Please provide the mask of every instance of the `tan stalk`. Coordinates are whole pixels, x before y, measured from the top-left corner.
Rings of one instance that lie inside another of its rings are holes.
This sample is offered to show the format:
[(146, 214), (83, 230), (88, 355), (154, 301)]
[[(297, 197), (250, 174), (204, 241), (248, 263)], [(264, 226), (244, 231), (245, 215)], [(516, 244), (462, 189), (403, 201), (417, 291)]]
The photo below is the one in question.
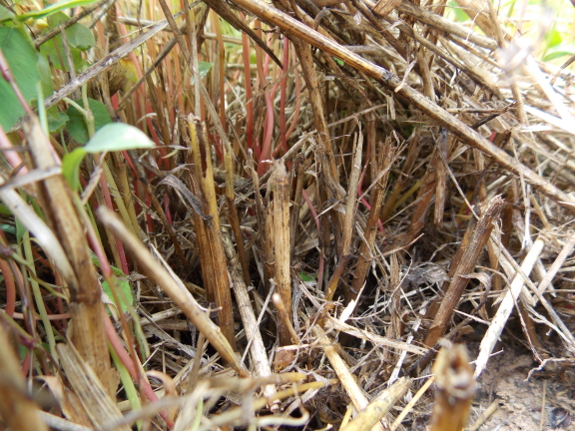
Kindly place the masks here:
[[(499, 256), (492, 243), (493, 242), (488, 242), (487, 247), (490, 265), (493, 270), (497, 270), (499, 266)], [(483, 171), (485, 168), (485, 158), (482, 153), (477, 150), (474, 150), (474, 160), (477, 171)], [(487, 190), (485, 182), (480, 180), (480, 181), (476, 186), (478, 201), (484, 201), (487, 196)], [(492, 278), (492, 289), (499, 292), (502, 288), (502, 284), (503, 280), (501, 276), (495, 273)], [(506, 204), (502, 211), (501, 220), (501, 229), (503, 232), (503, 228), (506, 224), (504, 221), (505, 217), (505, 213), (509, 211), (510, 205)], [(480, 311), (480, 316), (484, 318), (488, 318), (488, 311), (489, 305)], [(509, 197), (506, 197), (506, 201), (508, 201)], [(506, 248), (509, 244), (505, 244)]]
[[(435, 194), (434, 217), (434, 225), (440, 225), (443, 221), (445, 204), (446, 200), (449, 195), (446, 190), (447, 182), (447, 171), (448, 167), (438, 159), (438, 163), (433, 166), (435, 169)], [(440, 132), (437, 140), (436, 138), (436, 150), (442, 159), (447, 160), (448, 152), (448, 140), (446, 134)]]
[(465, 288), (469, 281), (468, 275), (473, 272), (484, 246), (488, 240), (495, 223), (499, 220), (499, 215), (503, 207), (504, 200), (500, 197), (496, 197), (490, 201), (477, 222), (471, 222), (467, 228), (470, 233), (468, 245), (463, 242), (460, 248), (462, 250), (461, 257), (458, 262), (454, 260), (449, 272), (450, 280), (444, 296), (425, 339), (424, 344), (432, 348), (444, 333), (448, 327), (449, 322)]
[(196, 118), (191, 115), (188, 118), (188, 123), (191, 145), (190, 160), (194, 165), (193, 172), (190, 173), (190, 187), (192, 191), (202, 201), (202, 209), (207, 218), (203, 217), (194, 211), (194, 224), (199, 244), (202, 275), (209, 302), (214, 302), (218, 308), (219, 322), (222, 332), (235, 350), (235, 335), (230, 286), (230, 278), (227, 267), (227, 261), (221, 235), (217, 200), (211, 158), (211, 148), (205, 136), (202, 123)]
[(361, 243), (358, 259), (354, 269), (351, 287), (347, 292), (346, 298), (347, 302), (356, 299), (365, 282), (369, 268), (372, 263), (375, 240), (377, 236), (378, 222), (384, 196), (384, 192), (392, 165), (395, 160), (394, 154), (394, 150), (391, 145), (391, 139), (388, 138), (384, 144), (382, 149), (378, 150), (375, 141), (372, 141), (372, 151), (377, 152), (373, 156), (371, 168), (372, 172), (378, 175), (371, 193), (370, 205), (371, 205), (364, 233), (364, 238)]
[[(101, 288), (95, 268), (92, 262), (89, 248), (80, 219), (77, 215), (71, 192), (61, 174), (46, 179), (38, 183), (38, 191), (48, 223), (55, 232), (69, 259), (75, 274), (76, 279), (66, 279), (71, 295), (70, 309), (73, 327), (72, 340), (82, 357), (94, 370), (100, 378), (109, 395), (114, 397), (118, 381), (117, 375), (111, 365), (102, 315)], [(39, 169), (47, 169), (57, 165), (50, 150), (50, 146), (36, 116), (27, 116), (23, 124), (23, 132), (27, 138), (34, 166)]]
[[(330, 136), (323, 99), (320, 91), (318, 75), (314, 63), (310, 48), (303, 41), (298, 38), (291, 38), (295, 50), (301, 65), (302, 72), (309, 92), (309, 99), (314, 117), (314, 120), (321, 146), (318, 152), (321, 169), (326, 182), (328, 183), (328, 187), (320, 188), (320, 197), (323, 202), (325, 200), (322, 195), (327, 191), (330, 195), (326, 198), (337, 200), (341, 199), (345, 194), (345, 192), (337, 180), (338, 176), (338, 170), (335, 161), (335, 154)], [(330, 226), (327, 217), (322, 218), (322, 222), (327, 236), (332, 229), (337, 236), (341, 235), (343, 227), (343, 219), (342, 214), (336, 211), (332, 211), (334, 225), (333, 230)], [(287, 10), (291, 9), (285, 0), (280, 3)], [(297, 9), (293, 12), (297, 13)]]
[(21, 372), (19, 360), (14, 351), (12, 344), (6, 331), (6, 327), (0, 322), (0, 362), (0, 409), (0, 415), (8, 427), (14, 431), (26, 431), (30, 430), (41, 431), (47, 431), (48, 429), (44, 422), (40, 419), (38, 406), (31, 400), (28, 392), (26, 382)]
[(471, 402), (475, 395), (476, 386), (467, 350), (463, 345), (452, 345), (449, 341), (447, 346), (441, 348), (432, 370), (435, 376), (436, 392), (431, 423), (431, 431), (462, 431), (467, 422)]
[(290, 259), (290, 181), (283, 161), (278, 161), (273, 165), (274, 172), (272, 176), (273, 181), (271, 186), (273, 189), (273, 211), (267, 214), (272, 216), (273, 224), (273, 230), (272, 235), (268, 238), (273, 242), (274, 262), (274, 280), (277, 292), (281, 298), (282, 304), (286, 312), (278, 312), (278, 332), (280, 345), (284, 346), (292, 344), (298, 344), (297, 336), (294, 340), (291, 334), (295, 334), (292, 328), (292, 324), (290, 316), (292, 312), (292, 304), (291, 281), (290, 272), (291, 268)]
[(373, 12), (383, 17), (390, 13), (391, 12), (396, 9), (396, 8), (401, 2), (401, 0), (378, 0), (378, 1), (373, 9)]
[[(238, 255), (235, 251), (229, 235), (224, 235), (223, 239), (227, 255), (230, 263), (234, 294), (245, 331), (248, 342), (252, 366), (255, 377), (262, 377), (271, 376), (272, 372), (260, 330), (257, 323), (257, 319), (250, 298), (247, 286), (242, 276), (240, 267), (238, 260)], [(273, 396), (276, 392), (274, 386), (270, 385), (264, 387), (264, 394), (267, 396)]]
[[(325, 354), (331, 364), (343, 387), (357, 411), (363, 410), (369, 403), (363, 391), (358, 385), (356, 380), (339, 354), (333, 342), (317, 324), (312, 329), (314, 335), (317, 339)], [(375, 423), (371, 429), (374, 431), (384, 431), (384, 429), (389, 428), (389, 423), (384, 417), (382, 420)]]
[(398, 178), (390, 192), (386, 198), (386, 202), (381, 211), (381, 219), (383, 223), (390, 217), (399, 197), (405, 190), (411, 176), (411, 172), (421, 149), (419, 135), (415, 133), (408, 139), (409, 145), (407, 152), (406, 160), (402, 168)]
[(296, 238), (298, 230), (298, 226), (300, 219), (303, 198), (302, 195), (305, 178), (305, 172), (307, 165), (303, 156), (301, 156), (296, 158), (292, 166), (292, 170), (291, 171), (295, 182), (290, 219), (290, 230), (291, 236), (290, 241), (291, 247), (290, 254), (292, 262), (295, 258)]
[(123, 154), (119, 152), (114, 152), (108, 155), (114, 160), (114, 171), (118, 177), (118, 190), (124, 201), (126, 209), (128, 213), (130, 222), (129, 226), (135, 235), (139, 235), (139, 231), (140, 231), (131, 191), (129, 183), (127, 164), (126, 160)]
[(412, 379), (403, 377), (395, 382), (392, 386), (381, 392), (375, 399), (371, 401), (367, 407), (358, 413), (356, 417), (343, 428), (342, 431), (368, 431), (386, 415), (405, 394), (411, 385)]
[[(78, 397), (83, 408), (96, 428), (110, 421), (122, 418), (122, 415), (115, 402), (105, 390), (98, 376), (90, 366), (84, 361), (76, 350), (72, 345), (58, 344), (57, 349), (61, 359), (62, 367), (71, 386), (74, 392)], [(129, 426), (125, 425), (115, 428), (121, 431), (126, 431), (131, 430)]]
[(354, 230), (354, 224), (357, 202), (357, 192), (362, 167), (363, 134), (360, 130), (355, 139), (353, 155), (347, 195), (347, 199), (343, 224), (343, 237), (341, 243), (341, 247), (338, 264), (328, 284), (325, 297), (330, 302), (333, 298), (338, 284), (350, 258), (351, 248), (351, 243)]
[[(507, 274), (513, 277), (508, 289), (505, 294), (481, 342), (480, 348), (476, 363), (475, 378), (479, 377), (484, 370), (494, 347), (498, 340), (517, 302), (526, 282), (530, 282), (528, 277), (544, 249), (545, 243), (544, 237), (540, 235), (532, 245), (524, 259), (520, 268), (515, 268), (511, 267), (511, 263), (505, 255), (505, 250), (499, 249), (502, 253), (501, 264)], [(573, 352), (573, 337), (569, 331), (570, 342), (571, 346), (570, 351)]]
[(228, 214), (236, 242), (237, 254), (241, 265), (244, 282), (248, 285), (251, 284), (249, 268), (240, 225), (240, 221), (235, 203), (234, 176), (234, 154), (229, 140), (224, 139), (224, 154), (225, 182), (226, 186), (225, 191), (226, 201), (228, 210)]
[[(437, 154), (437, 150), (434, 150), (426, 172), (421, 181), (421, 184), (419, 188), (415, 206), (411, 218), (411, 222), (407, 232), (401, 236), (401, 244), (407, 244), (411, 243), (413, 239), (417, 237), (425, 225), (425, 219), (432, 202), (436, 188), (436, 167), (441, 164), (441, 160)], [(397, 244), (391, 244), (387, 247), (395, 248)]]

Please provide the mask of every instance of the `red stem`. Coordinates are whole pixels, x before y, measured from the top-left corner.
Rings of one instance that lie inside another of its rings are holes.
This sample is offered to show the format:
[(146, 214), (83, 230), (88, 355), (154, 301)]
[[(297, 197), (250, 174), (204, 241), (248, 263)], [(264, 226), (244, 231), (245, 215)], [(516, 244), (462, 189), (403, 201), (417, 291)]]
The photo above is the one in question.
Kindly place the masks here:
[(246, 103), (245, 102), (246, 114), (246, 130), (247, 146), (249, 149), (253, 149), (253, 128), (254, 124), (253, 99), (250, 62), (250, 52), (248, 36), (244, 33), (242, 33), (243, 60), (244, 64), (245, 95)]
[[(144, 393), (151, 403), (157, 402), (158, 398), (149, 383), (144, 377), (144, 373), (138, 373), (134, 362), (125, 349), (123, 344), (115, 330), (110, 318), (103, 308), (102, 310), (106, 331), (110, 344), (128, 371), (134, 381), (138, 382)], [(175, 424), (168, 417), (166, 411), (162, 411), (159, 413), (171, 430)], [(137, 378), (142, 375), (141, 379)]]

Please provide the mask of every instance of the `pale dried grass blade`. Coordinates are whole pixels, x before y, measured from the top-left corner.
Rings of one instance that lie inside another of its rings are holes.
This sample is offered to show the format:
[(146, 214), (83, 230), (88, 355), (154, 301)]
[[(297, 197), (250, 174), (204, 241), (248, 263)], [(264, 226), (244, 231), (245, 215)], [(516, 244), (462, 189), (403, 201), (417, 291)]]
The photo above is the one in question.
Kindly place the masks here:
[[(255, 376), (260, 377), (266, 377), (272, 374), (270, 364), (255, 313), (251, 301), (247, 286), (245, 283), (240, 266), (238, 254), (235, 251), (229, 235), (226, 233), (223, 237), (225, 249), (232, 268), (230, 272), (231, 274), (234, 294), (245, 331)], [(264, 387), (264, 395), (268, 397), (275, 395), (275, 386), (269, 385)]]
[(397, 349), (399, 351), (403, 351), (418, 355), (424, 355), (428, 350), (402, 341), (400, 341), (378, 335), (363, 329), (352, 326), (342, 322), (339, 320), (329, 316), (326, 322), (326, 329), (332, 329), (343, 332), (358, 338), (371, 342), (376, 345)]
[(343, 428), (342, 431), (368, 431), (386, 415), (408, 390), (412, 383), (412, 379), (402, 377), (395, 382), (392, 386), (386, 389), (370, 402), (366, 408), (358, 413), (356, 417)]
[[(314, 335), (327, 357), (338, 377), (343, 387), (350, 398), (354, 406), (357, 411), (363, 410), (369, 403), (364, 393), (358, 385), (356, 380), (334, 346), (334, 342), (330, 339), (320, 327), (316, 325), (312, 330)], [(382, 420), (375, 423), (371, 429), (374, 431), (383, 431), (390, 426), (384, 417)]]
[[(484, 370), (486, 366), (492, 351), (501, 334), (512, 311), (517, 301), (525, 283), (521, 275), (517, 274), (512, 281), (509, 289), (499, 307), (498, 310), (481, 342), (480, 349), (476, 362), (476, 369), (473, 377), (478, 378)], [(540, 255), (546, 242), (542, 238), (538, 238), (530, 249), (521, 266), (521, 270), (525, 275), (529, 275)]]

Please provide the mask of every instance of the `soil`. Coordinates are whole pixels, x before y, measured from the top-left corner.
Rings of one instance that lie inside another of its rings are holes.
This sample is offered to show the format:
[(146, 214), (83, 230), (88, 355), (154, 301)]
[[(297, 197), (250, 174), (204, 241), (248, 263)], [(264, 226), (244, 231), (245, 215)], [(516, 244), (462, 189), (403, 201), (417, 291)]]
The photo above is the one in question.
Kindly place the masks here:
[(572, 398), (574, 393), (573, 386), (574, 381), (572, 372), (558, 368), (554, 371), (533, 372), (529, 377), (530, 372), (539, 366), (528, 353), (516, 352), (511, 349), (504, 349), (501, 354), (492, 358), (486, 370), (478, 381), (478, 390), (476, 400), (473, 404), (469, 423), (473, 424), (482, 412), (493, 402), (498, 400), (499, 407), (495, 412), (478, 430), (516, 431), (553, 430), (558, 429), (575, 430), (575, 421), (572, 421), (575, 404)]

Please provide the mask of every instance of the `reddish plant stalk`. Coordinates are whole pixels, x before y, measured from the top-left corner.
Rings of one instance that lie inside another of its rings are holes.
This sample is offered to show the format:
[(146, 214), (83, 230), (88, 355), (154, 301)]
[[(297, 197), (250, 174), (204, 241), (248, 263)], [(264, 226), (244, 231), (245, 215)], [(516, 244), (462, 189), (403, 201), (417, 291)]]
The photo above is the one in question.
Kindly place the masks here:
[(254, 116), (253, 107), (254, 109), (251, 78), (250, 57), (249, 41), (248, 36), (244, 33), (242, 33), (243, 60), (244, 66), (245, 91), (246, 93), (245, 97), (246, 101), (245, 105), (246, 111), (246, 131), (247, 145), (248, 149), (253, 149), (253, 136)]
[[(286, 122), (285, 107), (286, 103), (287, 81), (287, 72), (289, 68), (289, 49), (290, 51), (289, 39), (286, 37), (283, 42), (284, 42), (283, 50), (282, 63), (284, 67), (283, 72), (285, 75), (281, 81), (280, 102), (279, 122), (280, 128), (280, 148), (283, 150), (284, 154), (288, 151), (286, 131)], [(279, 73), (283, 73), (280, 70)], [(288, 164), (288, 169), (290, 167)]]

